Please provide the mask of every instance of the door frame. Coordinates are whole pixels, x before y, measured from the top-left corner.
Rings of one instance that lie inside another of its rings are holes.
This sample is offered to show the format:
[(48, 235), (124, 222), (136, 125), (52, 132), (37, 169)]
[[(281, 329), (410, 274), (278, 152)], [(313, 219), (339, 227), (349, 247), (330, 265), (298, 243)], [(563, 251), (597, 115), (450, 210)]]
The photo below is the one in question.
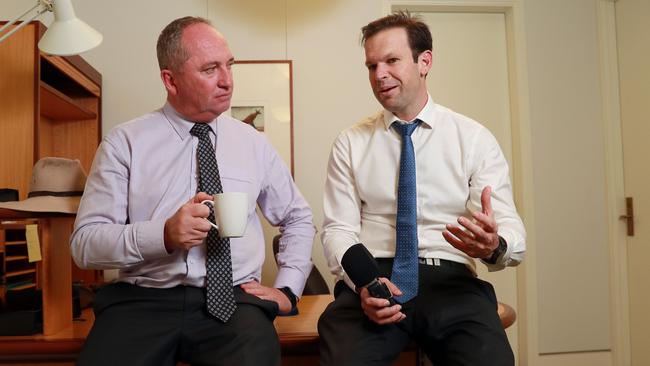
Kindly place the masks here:
[(602, 125), (604, 130), (605, 144), (605, 161), (608, 225), (608, 238), (610, 253), (610, 309), (612, 340), (612, 358), (615, 365), (629, 365), (631, 361), (631, 355), (629, 325), (629, 303), (626, 225), (619, 217), (625, 210), (626, 205), (625, 200), (623, 146), (621, 130), (621, 123), (617, 43), (616, 34), (615, 0), (597, 0), (598, 33), (601, 86), (601, 95), (603, 110), (603, 118)]
[(523, 5), (521, 0), (486, 1), (448, 0), (382, 0), (382, 14), (390, 14), (395, 7), (407, 7), (413, 10), (444, 12), (501, 13), (505, 15), (508, 68), (508, 83), (510, 95), (510, 114), (511, 118), (513, 191), (516, 204), (527, 231), (527, 247), (526, 260), (516, 268), (518, 320), (518, 357), (521, 364), (534, 365), (538, 352), (537, 288), (534, 201), (533, 166), (528, 88), (528, 79), (524, 25)]

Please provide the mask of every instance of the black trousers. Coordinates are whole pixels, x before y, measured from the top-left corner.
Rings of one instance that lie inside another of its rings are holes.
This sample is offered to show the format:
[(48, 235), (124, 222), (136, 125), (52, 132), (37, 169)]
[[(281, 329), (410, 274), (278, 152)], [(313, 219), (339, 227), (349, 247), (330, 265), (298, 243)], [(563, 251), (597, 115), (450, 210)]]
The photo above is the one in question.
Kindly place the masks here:
[[(387, 325), (378, 325), (367, 318), (361, 309), (359, 295), (350, 289), (342, 280), (335, 285), (335, 299), (326, 309), (319, 319), (318, 326), (321, 341), (320, 345), (321, 365), (334, 366), (390, 365), (411, 341), (415, 341), (431, 360), (434, 366), (509, 366), (514, 365), (514, 357), (497, 312), (497, 301), (492, 285), (473, 276), (469, 270), (462, 266), (435, 266), (419, 264), (419, 295), (403, 305), (402, 311), (407, 316), (401, 323)], [(389, 278), (392, 267), (392, 260), (379, 260), (381, 276)]]
[(78, 359), (78, 365), (163, 366), (172, 366), (181, 361), (196, 365), (280, 365), (280, 349), (279, 340), (272, 322), (278, 311), (277, 304), (245, 293), (239, 287), (235, 287), (236, 311), (226, 324), (210, 316), (205, 308), (205, 289), (192, 287), (180, 286), (168, 289), (156, 289), (121, 283), (105, 286), (96, 296), (94, 302), (95, 322)]

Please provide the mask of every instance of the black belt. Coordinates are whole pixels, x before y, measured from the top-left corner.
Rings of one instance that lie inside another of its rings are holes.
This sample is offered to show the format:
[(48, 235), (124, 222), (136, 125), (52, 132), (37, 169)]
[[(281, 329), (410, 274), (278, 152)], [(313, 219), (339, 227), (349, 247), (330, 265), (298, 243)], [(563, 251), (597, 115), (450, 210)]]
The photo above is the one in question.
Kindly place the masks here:
[[(457, 270), (461, 270), (470, 273), (472, 273), (471, 269), (467, 265), (462, 263), (444, 259), (434, 258), (418, 258), (418, 262), (421, 264), (429, 265), (435, 268), (436, 267), (447, 268)], [(393, 258), (377, 258), (378, 263), (390, 263), (392, 266)]]

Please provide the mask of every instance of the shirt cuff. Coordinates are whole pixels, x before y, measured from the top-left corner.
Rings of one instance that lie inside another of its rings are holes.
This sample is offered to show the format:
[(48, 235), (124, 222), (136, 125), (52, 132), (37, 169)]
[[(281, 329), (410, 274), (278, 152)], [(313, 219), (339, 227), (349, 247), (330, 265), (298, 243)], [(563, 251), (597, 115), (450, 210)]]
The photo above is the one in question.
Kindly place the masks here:
[(505, 251), (498, 257), (494, 263), (491, 263), (483, 259), (480, 260), (487, 266), (489, 272), (493, 272), (501, 270), (505, 268), (507, 260), (511, 256), (513, 249), (513, 245), (510, 244), (511, 240), (508, 239), (507, 235), (503, 235), (499, 232), (499, 238), (505, 240), (506, 247)]
[(170, 255), (169, 254), (166, 249), (164, 243), (164, 227), (166, 220), (156, 220), (152, 221), (148, 221), (135, 223), (133, 224), (134, 228), (137, 248), (143, 260), (158, 258)]
[(307, 278), (303, 272), (297, 269), (289, 267), (280, 267), (275, 280), (274, 287), (277, 288), (289, 287), (294, 295), (298, 298), (301, 298)]

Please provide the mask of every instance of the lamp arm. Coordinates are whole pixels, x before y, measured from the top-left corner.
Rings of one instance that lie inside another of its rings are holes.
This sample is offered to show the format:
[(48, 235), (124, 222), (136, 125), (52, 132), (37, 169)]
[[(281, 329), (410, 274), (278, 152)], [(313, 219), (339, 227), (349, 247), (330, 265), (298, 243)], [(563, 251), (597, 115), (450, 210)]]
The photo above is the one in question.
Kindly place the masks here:
[(36, 14), (28, 20), (24, 21), (13, 29), (0, 37), (0, 44), (11, 35), (25, 26), (30, 22), (38, 17), (44, 13), (51, 10), (51, 5), (46, 2), (39, 0), (35, 6), (28, 10), (24, 13), (10, 21), (0, 28), (0, 35), (6, 29), (34, 10), (40, 6), (44, 6), (44, 8), (39, 10)]

